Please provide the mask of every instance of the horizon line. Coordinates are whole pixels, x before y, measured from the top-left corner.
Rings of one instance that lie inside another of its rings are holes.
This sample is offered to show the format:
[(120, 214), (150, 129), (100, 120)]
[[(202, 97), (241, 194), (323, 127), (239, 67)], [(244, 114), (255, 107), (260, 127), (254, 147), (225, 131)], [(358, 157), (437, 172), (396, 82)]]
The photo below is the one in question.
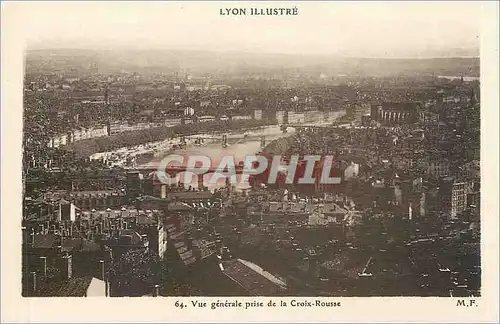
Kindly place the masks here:
[(376, 59), (399, 60), (410, 59), (414, 60), (441, 59), (480, 59), (480, 54), (476, 55), (453, 55), (447, 56), (443, 55), (427, 56), (379, 56), (375, 55), (371, 56), (363, 55), (352, 55), (337, 53), (308, 53), (270, 52), (266, 52), (238, 50), (228, 50), (224, 51), (220, 50), (204, 49), (169, 48), (157, 48), (153, 47), (149, 48), (137, 48), (122, 46), (118, 45), (118, 46), (107, 47), (99, 46), (85, 47), (81, 46), (49, 46), (45, 47), (31, 46), (26, 46), (25, 51), (27, 53), (31, 51), (68, 50), (95, 51), (95, 52), (104, 51), (117, 51), (121, 50), (126, 51), (141, 51), (145, 52), (150, 51), (181, 52), (201, 52), (215, 54), (237, 54), (260, 55), (294, 56), (315, 57), (329, 57), (339, 59)]

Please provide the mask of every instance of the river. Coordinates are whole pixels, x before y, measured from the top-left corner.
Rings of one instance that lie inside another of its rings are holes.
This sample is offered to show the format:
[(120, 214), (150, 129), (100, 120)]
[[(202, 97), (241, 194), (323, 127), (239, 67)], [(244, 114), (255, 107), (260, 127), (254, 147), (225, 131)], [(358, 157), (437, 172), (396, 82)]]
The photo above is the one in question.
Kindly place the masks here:
[[(157, 168), (164, 157), (170, 154), (177, 154), (185, 157), (190, 156), (199, 155), (208, 156), (212, 162), (212, 166), (217, 166), (222, 156), (233, 156), (236, 164), (244, 160), (245, 156), (253, 155), (261, 151), (261, 140), (264, 136), (266, 145), (272, 141), (281, 137), (291, 136), (296, 130), (290, 126), (285, 134), (283, 133), (278, 125), (274, 125), (246, 131), (227, 133), (227, 147), (222, 147), (222, 135), (215, 136), (211, 134), (202, 134), (190, 136), (186, 138), (188, 144), (186, 148), (182, 149), (169, 149), (159, 154), (146, 163), (139, 165), (138, 168)], [(309, 112), (308, 116), (308, 120), (304, 120), (299, 124), (306, 125), (312, 124), (319, 125), (327, 125), (346, 113), (343, 111), (334, 111), (329, 113), (317, 112)], [(210, 183), (211, 174), (204, 175), (204, 185), (211, 190), (225, 186), (224, 179), (221, 179), (215, 184)], [(240, 183), (240, 177), (238, 177), (238, 184), (234, 189), (241, 190), (249, 188), (248, 183)], [(195, 138), (205, 138), (205, 143), (199, 146), (195, 145)], [(196, 177), (192, 177), (191, 185), (195, 187), (198, 185)], [(186, 183), (186, 188), (190, 185)]]

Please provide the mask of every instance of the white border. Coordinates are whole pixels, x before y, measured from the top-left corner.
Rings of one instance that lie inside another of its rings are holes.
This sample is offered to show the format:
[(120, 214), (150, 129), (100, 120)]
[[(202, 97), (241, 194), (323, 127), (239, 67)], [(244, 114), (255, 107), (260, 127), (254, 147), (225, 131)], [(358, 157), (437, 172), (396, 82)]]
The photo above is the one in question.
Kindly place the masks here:
[[(23, 19), (22, 7), (29, 6), (41, 6), (40, 3), (2, 3), (1, 31), (2, 41), (2, 148), (1, 260), (2, 320), (18, 322), (103, 322), (107, 321), (126, 322), (251, 322), (267, 321), (278, 322), (351, 322), (355, 321), (380, 322), (481, 322), (498, 321), (498, 151), (499, 145), (498, 116), (498, 2), (482, 2), (481, 63), (482, 152), (481, 157), (482, 181), (481, 185), (483, 288), (483, 295), (477, 302), (479, 306), (470, 308), (456, 307), (457, 298), (334, 298), (342, 303), (342, 307), (332, 308), (256, 308), (250, 311), (238, 309), (199, 309), (195, 311), (192, 307), (181, 309), (174, 307), (174, 302), (183, 298), (102, 299), (73, 299), (69, 298), (29, 299), (20, 297), (21, 263), (20, 207), (21, 203), (21, 143), (23, 55), (24, 37), (31, 30), (30, 21)], [(218, 298), (195, 298), (211, 302)], [(300, 10), (305, 9), (306, 3), (300, 3)], [(142, 4), (135, 3), (138, 13)], [(59, 3), (51, 9), (68, 4)], [(185, 304), (194, 298), (184, 298)], [(265, 302), (271, 298), (256, 298)], [(219, 298), (221, 300), (235, 298)], [(272, 298), (276, 300), (287, 298)]]

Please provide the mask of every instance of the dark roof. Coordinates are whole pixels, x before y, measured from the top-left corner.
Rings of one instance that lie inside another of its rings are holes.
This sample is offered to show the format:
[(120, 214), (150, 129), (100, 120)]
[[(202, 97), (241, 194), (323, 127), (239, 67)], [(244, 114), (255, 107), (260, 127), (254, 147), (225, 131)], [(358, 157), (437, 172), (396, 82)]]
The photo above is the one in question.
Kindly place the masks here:
[[(226, 261), (222, 263), (223, 268), (222, 272), (231, 279), (252, 295), (255, 296), (271, 296), (284, 291), (286, 287), (281, 286), (277, 283), (272, 281), (265, 276), (263, 270), (260, 272), (250, 267), (241, 260), (236, 259), (234, 260)], [(269, 273), (267, 276), (271, 276)]]
[(141, 235), (134, 230), (130, 229), (119, 230), (119, 235), (120, 237), (129, 236), (131, 239), (130, 245), (138, 245), (142, 246), (143, 244), (142, 238)]
[(263, 234), (262, 235), (262, 230), (258, 227), (249, 227), (242, 230), (242, 243), (245, 244), (257, 244), (261, 241)]
[(193, 250), (188, 249), (188, 248), (183, 241), (179, 241), (173, 244), (181, 260), (186, 266), (193, 263), (197, 261), (197, 259), (194, 255)]
[(159, 202), (161, 203), (165, 202), (165, 199), (160, 198), (148, 195), (144, 195), (137, 198), (137, 200), (141, 202)]
[(137, 115), (142, 116), (150, 115), (154, 114), (154, 110), (144, 110), (138, 113), (140, 114)]
[(41, 286), (38, 292), (38, 296), (53, 297), (84, 297), (89, 286), (92, 280), (92, 277), (80, 277), (78, 278), (72, 278), (66, 281), (62, 282), (49, 282)]
[(368, 259), (363, 253), (359, 253), (352, 251), (346, 251), (332, 259), (323, 262), (320, 266), (326, 270), (330, 271), (339, 272), (347, 277), (354, 278), (358, 278), (358, 273), (362, 271), (366, 264)]
[(200, 251), (200, 255), (201, 259), (203, 259), (214, 254), (215, 250), (215, 246), (214, 242), (212, 242), (204, 240), (193, 240), (193, 245), (197, 247)]
[(74, 191), (69, 194), (69, 197), (106, 197), (114, 195), (119, 196), (125, 195), (125, 193), (119, 190), (97, 190), (93, 191)]
[(89, 277), (83, 277), (81, 278), (73, 278), (69, 280), (59, 288), (58, 292), (58, 296), (73, 296), (77, 297), (81, 296), (85, 296), (87, 290), (93, 278)]
[(155, 220), (150, 217), (149, 217), (146, 215), (139, 215), (137, 219), (137, 223), (139, 224), (150, 225), (154, 225), (156, 224)]
[(48, 214), (40, 216), (39, 215), (38, 213), (33, 213), (25, 217), (25, 221), (34, 222), (43, 222), (51, 220), (51, 215)]
[(64, 241), (63, 239), (62, 247), (63, 251), (93, 252), (98, 251), (100, 250), (100, 246), (97, 244), (93, 242), (83, 239), (65, 239)]
[(193, 209), (193, 208), (186, 205), (180, 202), (173, 202), (168, 205), (168, 210), (171, 211), (189, 211)]
[(419, 108), (420, 104), (416, 102), (387, 102), (382, 104), (382, 108), (385, 110), (399, 111), (410, 112), (415, 111)]
[(214, 198), (214, 194), (213, 194), (209, 191), (196, 191), (192, 192), (186, 191), (188, 192), (169, 192), (168, 195), (169, 198), (176, 198), (179, 200), (192, 200), (209, 199)]
[(34, 242), (33, 247), (36, 248), (51, 248), (56, 247), (57, 241), (57, 236), (53, 234), (46, 234), (48, 235), (40, 234), (36, 234), (34, 238)]
[[(111, 210), (103, 210), (83, 211), (80, 216), (84, 219), (90, 219), (91, 217), (95, 219), (98, 218), (115, 218), (144, 217), (148, 218), (152, 220), (154, 215), (158, 215), (159, 218), (163, 213), (162, 211), (154, 209), (154, 210), (129, 209), (122, 210), (115, 209)], [(147, 221), (142, 220), (143, 223)]]

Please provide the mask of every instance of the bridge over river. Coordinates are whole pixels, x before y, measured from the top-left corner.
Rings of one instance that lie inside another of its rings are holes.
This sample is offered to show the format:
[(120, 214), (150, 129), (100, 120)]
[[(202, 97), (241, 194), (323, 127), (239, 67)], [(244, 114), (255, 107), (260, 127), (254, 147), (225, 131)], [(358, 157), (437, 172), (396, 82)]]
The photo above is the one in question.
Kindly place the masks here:
[[(327, 121), (323, 118), (326, 115), (322, 112), (309, 112), (307, 123), (297, 120), (290, 120), (289, 129), (288, 133), (283, 133), (279, 125), (267, 126), (256, 129), (245, 131), (226, 133), (227, 137), (227, 146), (223, 146), (223, 136), (217, 137), (210, 134), (199, 134), (186, 137), (187, 143), (186, 147), (165, 149), (147, 162), (136, 166), (133, 168), (139, 170), (144, 174), (149, 172), (157, 171), (161, 165), (161, 161), (168, 155), (173, 154), (184, 156), (186, 162), (188, 156), (199, 155), (209, 157), (213, 168), (217, 166), (223, 156), (233, 156), (236, 166), (243, 161), (246, 156), (254, 155), (262, 151), (262, 138), (267, 143), (279, 138), (293, 135), (295, 131), (295, 127), (312, 127), (309, 125), (327, 125)], [(204, 185), (211, 190), (217, 188), (225, 186), (224, 180), (215, 185), (210, 183), (210, 174), (206, 174), (203, 178)], [(331, 123), (340, 116), (344, 115), (344, 111), (330, 112), (329, 122)], [(173, 167), (169, 170), (174, 174), (181, 174), (187, 170)], [(203, 145), (195, 145), (196, 138), (207, 138)], [(248, 185), (237, 185), (235, 189), (247, 189)], [(197, 186), (198, 181), (197, 177), (193, 177), (192, 185)], [(242, 172), (237, 169), (237, 173)], [(238, 179), (242, 175), (238, 174)], [(184, 186), (188, 187), (189, 183)]]

